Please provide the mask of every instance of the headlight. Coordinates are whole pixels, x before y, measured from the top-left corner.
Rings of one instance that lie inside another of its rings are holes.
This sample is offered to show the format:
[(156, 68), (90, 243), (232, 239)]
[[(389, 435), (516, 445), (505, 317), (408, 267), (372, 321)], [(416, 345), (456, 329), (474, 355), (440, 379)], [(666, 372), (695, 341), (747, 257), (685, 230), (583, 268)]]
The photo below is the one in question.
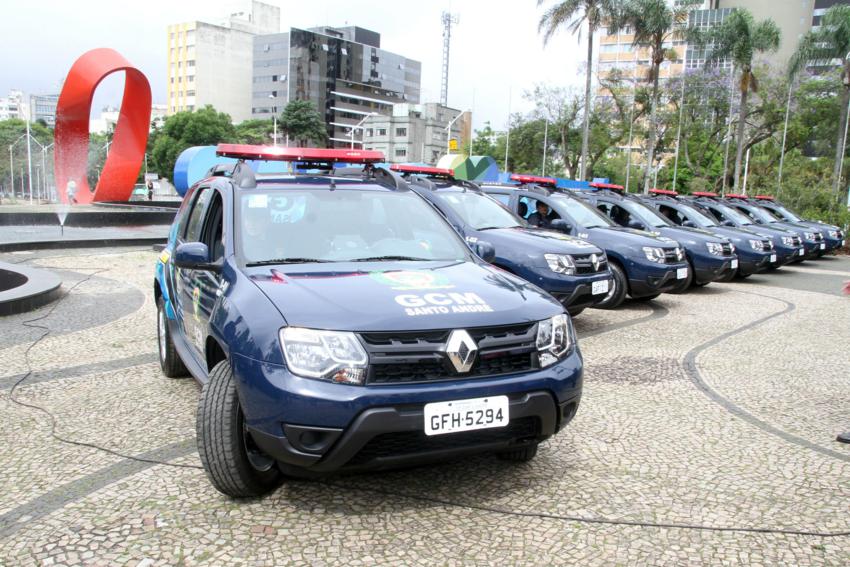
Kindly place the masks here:
[(642, 247), (643, 251), (647, 259), (650, 261), (658, 263), (665, 263), (665, 253), (663, 248), (653, 247)]
[(764, 245), (763, 241), (757, 240), (749, 240), (749, 243), (752, 249), (758, 251), (763, 251), (764, 249)]
[(571, 255), (548, 254), (544, 254), (544, 257), (550, 269), (555, 272), (570, 275), (576, 274), (576, 267)]
[(561, 314), (538, 323), (538, 331), (536, 341), (536, 346), (538, 350), (540, 366), (545, 367), (555, 363), (570, 349), (573, 343), (573, 335), (570, 320), (566, 314)]
[(322, 379), (344, 384), (363, 384), (366, 377), (368, 356), (354, 333), (318, 330), (293, 327), (286, 327), (280, 330), (280, 338), (287, 366), (292, 373), (300, 376)]
[(793, 237), (789, 236), (782, 236), (781, 239), (782, 239), (782, 243), (786, 246), (790, 246), (791, 247), (795, 246)]
[(815, 234), (811, 232), (806, 232), (805, 231), (804, 236), (806, 240), (815, 240)]
[(840, 238), (839, 233), (839, 231), (835, 230), (829, 230), (828, 233), (830, 238), (835, 239)]
[(707, 247), (710, 254), (714, 255), (723, 256), (723, 246), (721, 243), (707, 242)]

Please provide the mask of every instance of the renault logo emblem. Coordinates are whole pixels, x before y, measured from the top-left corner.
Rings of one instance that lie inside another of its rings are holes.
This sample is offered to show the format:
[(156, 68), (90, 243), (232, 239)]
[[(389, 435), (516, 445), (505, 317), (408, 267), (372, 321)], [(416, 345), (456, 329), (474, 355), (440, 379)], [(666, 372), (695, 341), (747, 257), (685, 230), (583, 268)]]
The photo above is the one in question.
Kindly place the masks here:
[(467, 331), (463, 330), (454, 330), (451, 333), (446, 344), (445, 351), (449, 359), (457, 372), (462, 373), (468, 372), (472, 367), (478, 347)]
[(592, 254), (590, 258), (592, 266), (594, 271), (598, 271), (599, 265), (599, 259), (597, 255), (596, 254)]

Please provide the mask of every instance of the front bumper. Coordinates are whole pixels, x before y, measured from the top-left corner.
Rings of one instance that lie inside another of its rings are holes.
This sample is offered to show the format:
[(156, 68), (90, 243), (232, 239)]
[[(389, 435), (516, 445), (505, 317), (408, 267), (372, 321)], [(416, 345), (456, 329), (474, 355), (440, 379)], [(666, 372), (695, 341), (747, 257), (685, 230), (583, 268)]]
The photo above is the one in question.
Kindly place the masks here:
[(678, 269), (683, 268), (690, 270), (689, 264), (685, 262), (674, 264), (655, 264), (649, 267), (641, 267), (641, 273), (632, 277), (634, 272), (630, 271), (629, 276), (630, 296), (637, 298), (644, 297), (668, 292), (676, 289), (681, 286), (684, 279), (677, 279), (677, 273)]
[(732, 267), (733, 261), (738, 260), (738, 256), (734, 255), (728, 256), (720, 256), (708, 255), (692, 256), (695, 282), (700, 284), (704, 284), (716, 281), (726, 276), (731, 272), (737, 269)]
[[(507, 450), (546, 439), (572, 420), (580, 401), (582, 385), (582, 361), (576, 348), (572, 354), (548, 368), (517, 375), (392, 386), (350, 386), (295, 377), (282, 367), (235, 355), (231, 359), (247, 427), (261, 449), (294, 472), (329, 472), (339, 469), (366, 469), (405, 465), (474, 453)], [(423, 408), (426, 403), (496, 396), (508, 395), (510, 424), (503, 427), (425, 437)]]
[(768, 269), (770, 265), (770, 256), (776, 252), (773, 250), (767, 252), (759, 251), (748, 251), (742, 254), (739, 248), (739, 263), (738, 272), (744, 275), (750, 275), (762, 272)]
[(596, 274), (572, 276), (572, 286), (564, 286), (561, 281), (552, 278), (542, 279), (541, 283), (534, 283), (552, 295), (566, 308), (570, 310), (579, 309), (593, 306), (605, 299), (607, 293), (592, 294), (593, 282), (608, 280), (610, 288), (612, 278), (610, 270)]

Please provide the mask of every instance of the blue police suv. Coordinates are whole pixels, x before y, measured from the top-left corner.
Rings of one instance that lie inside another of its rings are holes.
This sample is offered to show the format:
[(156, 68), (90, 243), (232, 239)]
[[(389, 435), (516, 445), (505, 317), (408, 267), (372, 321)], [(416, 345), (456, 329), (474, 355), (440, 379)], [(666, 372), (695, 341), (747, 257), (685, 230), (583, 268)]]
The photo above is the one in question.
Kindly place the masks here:
[[(582, 390), (582, 361), (570, 317), (562, 305), (538, 287), (489, 264), (473, 252), (442, 216), (394, 173), (373, 165), (384, 160), (381, 152), (222, 145), (217, 154), (237, 159), (235, 164), (217, 166), (186, 194), (157, 265), (154, 285), (161, 369), (168, 377), (190, 374), (203, 385), (197, 412), (197, 443), (207, 477), (220, 492), (235, 498), (262, 494), (274, 488), (284, 475), (312, 475), (339, 469), (380, 468), (490, 451), (508, 460), (527, 461), (535, 456), (538, 444), (564, 427), (576, 413)], [(245, 160), (299, 161), (298, 173), (261, 176), (254, 174)], [(336, 161), (366, 164), (356, 175), (333, 174)], [(487, 257), (489, 245), (480, 241), (474, 248)]]
[(844, 233), (840, 227), (824, 223), (820, 221), (808, 221), (800, 217), (770, 195), (756, 195), (750, 202), (759, 206), (780, 221), (793, 223), (803, 225), (822, 232), (825, 246), (818, 252), (818, 256), (822, 256), (827, 252), (833, 251), (844, 246), (846, 242)]
[(611, 290), (597, 308), (615, 308), (623, 302), (627, 294), (636, 299), (653, 299), (662, 293), (672, 291), (682, 287), (689, 277), (689, 269), (684, 250), (672, 239), (654, 236), (648, 232), (618, 226), (590, 205), (570, 193), (556, 190), (554, 178), (519, 175), (511, 177), (518, 185), (482, 184), (482, 190), (525, 218), (586, 240), (598, 246), (606, 252), (612, 274)]
[(677, 192), (663, 189), (651, 189), (649, 195), (640, 198), (646, 203), (654, 207), (667, 219), (676, 225), (693, 228), (701, 228), (729, 239), (735, 246), (739, 262), (737, 269), (731, 271), (718, 281), (730, 281), (736, 276), (743, 278), (767, 270), (771, 262), (776, 262), (777, 258), (772, 239), (751, 230), (720, 225), (716, 219), (709, 214), (682, 200)]
[(738, 258), (735, 252), (735, 247), (727, 238), (701, 228), (680, 227), (676, 225), (634, 196), (625, 194), (623, 189), (600, 188), (598, 184), (590, 183), (590, 190), (573, 191), (575, 194), (589, 202), (619, 225), (648, 231), (657, 235), (673, 239), (685, 249), (690, 268), (686, 282), (679, 291), (685, 291), (691, 284), (704, 285), (727, 277), (738, 269)]
[(603, 300), (609, 291), (611, 275), (604, 252), (592, 244), (559, 232), (528, 227), (527, 223), (505, 208), (497, 201), (486, 195), (474, 183), (454, 179), (452, 170), (405, 165), (391, 165), (392, 170), (402, 173), (412, 189), (435, 206), (471, 246), (484, 239), (495, 247), (492, 264), (517, 275), (549, 292), (565, 306), (570, 314), (574, 316)]

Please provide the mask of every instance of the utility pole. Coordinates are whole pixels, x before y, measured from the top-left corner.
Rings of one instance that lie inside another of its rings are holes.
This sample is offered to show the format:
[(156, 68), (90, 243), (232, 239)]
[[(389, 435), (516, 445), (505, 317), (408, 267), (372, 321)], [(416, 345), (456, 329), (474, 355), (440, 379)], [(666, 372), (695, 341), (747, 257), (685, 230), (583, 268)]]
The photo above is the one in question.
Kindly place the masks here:
[(548, 140), (548, 116), (545, 122), (544, 133), (543, 154), (542, 167), (542, 171), (541, 175), (545, 177), (546, 165), (547, 152)]
[(449, 72), (449, 61), (451, 34), (452, 25), (458, 24), (459, 20), (458, 16), (447, 12), (443, 12), (441, 18), (443, 29), (442, 73), (441, 84), (441, 104), (448, 107), (447, 99)]
[(721, 195), (725, 195), (727, 175), (729, 152), (732, 133), (733, 104), (734, 96), (734, 85), (735, 71), (734, 64), (731, 68), (730, 77), (730, 90), (728, 124), (727, 133), (725, 141), (725, 150), (723, 174)]
[(783, 168), (784, 164), (784, 158), (786, 143), (788, 124), (789, 120), (790, 106), (793, 84), (794, 82), (792, 78), (789, 84), (788, 94), (784, 124), (780, 158), (778, 175), (777, 196), (778, 197), (781, 190)]
[(504, 166), (505, 173), (508, 171), (508, 160), (510, 144), (510, 137), (511, 125), (510, 121), (511, 117), (511, 87), (509, 87), (508, 113), (508, 117), (506, 147)]
[(28, 176), (29, 200), (31, 206), (33, 203), (32, 171), (31, 148), (31, 136), (30, 129), (31, 107), (29, 108), (26, 124), (27, 148)]
[(681, 138), (681, 134), (685, 96), (685, 86), (686, 76), (683, 68), (682, 80), (681, 98), (677, 130), (676, 147), (674, 165), (674, 170), (672, 184), (672, 190), (676, 191), (677, 185), (677, 175)]

